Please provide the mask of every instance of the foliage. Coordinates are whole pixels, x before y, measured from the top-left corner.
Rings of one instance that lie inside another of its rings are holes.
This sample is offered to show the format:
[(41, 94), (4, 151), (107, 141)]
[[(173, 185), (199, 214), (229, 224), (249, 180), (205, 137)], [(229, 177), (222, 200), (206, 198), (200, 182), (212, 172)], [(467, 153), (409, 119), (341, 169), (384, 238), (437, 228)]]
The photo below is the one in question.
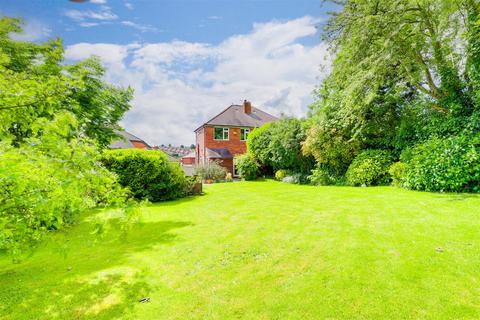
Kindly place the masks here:
[(270, 168), (273, 170), (285, 169), (297, 172), (308, 172), (313, 166), (313, 159), (309, 156), (303, 156), (301, 148), (301, 142), (305, 139), (306, 133), (305, 125), (303, 121), (295, 118), (283, 118), (275, 122), (266, 124), (259, 128), (254, 130), (249, 136), (247, 142), (248, 150), (257, 161), (264, 167)]
[(286, 176), (282, 179), (282, 183), (283, 182), (291, 184), (304, 184), (308, 183), (308, 178), (307, 174), (301, 173), (290, 173), (290, 174)]
[(349, 141), (341, 134), (333, 128), (327, 128), (319, 124), (313, 124), (308, 131), (308, 135), (303, 143), (303, 153), (307, 155), (311, 155), (315, 158), (317, 165), (327, 170), (332, 171), (335, 175), (342, 176), (347, 170), (349, 165), (357, 153), (358, 153), (359, 147), (358, 143)]
[(185, 196), (190, 190), (192, 186), (191, 182), (186, 178), (183, 171), (178, 163), (170, 162), (167, 157), (163, 152), (155, 150), (131, 149), (107, 150), (102, 157), (103, 165), (119, 177), (119, 182), (124, 186), (129, 188), (135, 198), (140, 199), (146, 199), (154, 202), (173, 199)]
[[(98, 152), (94, 144), (89, 139), (71, 136), (78, 125), (72, 113), (60, 112), (50, 121), (41, 117), (32, 124), (32, 133), (39, 138), (27, 138), (22, 148), (13, 147), (9, 141), (0, 142), (0, 218), (0, 249), (6, 249), (15, 257), (42, 238), (48, 231), (60, 229), (73, 222), (78, 214), (87, 209), (99, 206), (120, 205), (126, 200), (126, 193), (116, 182), (115, 177), (98, 163)], [(42, 135), (37, 134), (41, 129)]]
[(233, 182), (233, 177), (231, 173), (229, 172), (228, 172), (225, 177), (225, 181), (228, 182)]
[(259, 173), (259, 165), (256, 160), (251, 153), (247, 153), (242, 155), (236, 156), (234, 159), (234, 164), (237, 171), (241, 178), (245, 180), (254, 180), (258, 177)]
[(311, 174), (307, 177), (311, 184), (320, 186), (325, 185), (332, 185), (336, 184), (338, 179), (337, 178), (333, 172), (327, 167), (318, 165), (315, 169), (311, 170)]
[(209, 162), (204, 164), (200, 164), (196, 166), (195, 167), (195, 175), (197, 175), (200, 179), (204, 181), (207, 180), (221, 181), (225, 179), (227, 172), (228, 171), (217, 162), (213, 161)]
[(388, 171), (392, 179), (392, 185), (400, 187), (404, 186), (406, 176), (408, 168), (408, 165), (402, 162), (395, 162), (390, 166), (389, 171)]
[(384, 185), (390, 182), (391, 179), (389, 175), (388, 171), (392, 162), (392, 156), (388, 151), (382, 150), (365, 150), (357, 156), (355, 158), (349, 167), (346, 174), (347, 183), (351, 185), (358, 186)]
[(10, 37), (11, 32), (21, 32), (19, 19), (4, 17), (0, 21), (0, 140), (10, 139), (17, 146), (33, 134), (32, 127), (33, 123), (40, 117), (52, 120), (59, 111), (68, 111), (76, 116), (78, 124), (77, 130), (101, 146), (106, 146), (116, 136), (114, 130), (119, 128), (118, 122), (130, 107), (129, 102), (132, 97), (132, 90), (118, 88), (106, 83), (102, 80), (105, 71), (97, 58), (87, 59), (75, 65), (65, 65), (63, 61), (64, 53), (62, 42), (58, 39), (43, 43), (38, 43), (14, 41)]
[(283, 169), (282, 169), (275, 171), (275, 178), (276, 180), (280, 180), (280, 181), (288, 175), (288, 171)]
[(458, 135), (460, 136), (445, 138), (433, 138), (417, 146), (413, 150), (413, 155), (408, 164), (408, 169), (405, 181), (406, 187), (417, 190), (436, 191), (444, 192), (448, 191), (457, 192), (480, 192), (480, 135)]

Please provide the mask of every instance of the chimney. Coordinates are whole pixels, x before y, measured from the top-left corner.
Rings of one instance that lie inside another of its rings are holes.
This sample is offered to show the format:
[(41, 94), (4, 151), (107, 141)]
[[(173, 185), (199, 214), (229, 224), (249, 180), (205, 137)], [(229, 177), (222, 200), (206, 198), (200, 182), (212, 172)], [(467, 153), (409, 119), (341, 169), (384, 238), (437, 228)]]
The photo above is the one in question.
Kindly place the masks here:
[(251, 102), (246, 100), (244, 100), (243, 107), (244, 107), (243, 110), (244, 108), (244, 113), (249, 114), (252, 112)]

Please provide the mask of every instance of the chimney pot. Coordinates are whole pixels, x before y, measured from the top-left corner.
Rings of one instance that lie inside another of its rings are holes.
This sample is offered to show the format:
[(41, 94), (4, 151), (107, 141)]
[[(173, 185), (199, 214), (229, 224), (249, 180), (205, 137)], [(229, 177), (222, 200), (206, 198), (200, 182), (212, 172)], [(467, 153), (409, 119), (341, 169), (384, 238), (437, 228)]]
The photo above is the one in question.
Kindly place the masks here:
[(249, 114), (252, 112), (251, 102), (246, 100), (244, 100), (244, 104), (243, 105), (244, 109), (244, 113)]

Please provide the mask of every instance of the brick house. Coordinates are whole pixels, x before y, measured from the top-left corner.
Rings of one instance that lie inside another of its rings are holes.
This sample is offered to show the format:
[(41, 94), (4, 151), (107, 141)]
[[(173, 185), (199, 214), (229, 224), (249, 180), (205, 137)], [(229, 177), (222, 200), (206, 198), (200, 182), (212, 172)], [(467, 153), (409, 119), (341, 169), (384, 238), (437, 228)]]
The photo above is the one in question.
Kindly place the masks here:
[(252, 106), (250, 102), (245, 100), (243, 105), (232, 105), (227, 108), (195, 130), (196, 138), (196, 155), (195, 164), (202, 164), (213, 161), (217, 161), (231, 173), (235, 176), (235, 171), (233, 163), (233, 159), (235, 155), (246, 153), (246, 141), (249, 133), (256, 128), (266, 123), (278, 120), (279, 119), (257, 108)]

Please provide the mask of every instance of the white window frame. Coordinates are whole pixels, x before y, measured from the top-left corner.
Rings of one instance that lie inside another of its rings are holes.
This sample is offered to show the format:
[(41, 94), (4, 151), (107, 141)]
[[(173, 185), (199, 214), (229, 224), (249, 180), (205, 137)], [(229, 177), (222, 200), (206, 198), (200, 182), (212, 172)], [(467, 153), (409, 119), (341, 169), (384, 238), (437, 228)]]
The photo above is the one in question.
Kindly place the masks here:
[[(228, 127), (214, 127), (214, 134), (213, 136), (214, 140), (219, 141), (229, 141), (229, 131), (230, 131)], [(217, 129), (222, 129), (222, 139), (217, 139), (215, 135), (215, 130)], [(226, 140), (225, 137), (225, 133), (226, 135)]]
[[(240, 140), (243, 141), (247, 141), (248, 136), (250, 133), (251, 132), (250, 128), (240, 128)], [(245, 139), (242, 139), (242, 130), (244, 130), (246, 135)]]

